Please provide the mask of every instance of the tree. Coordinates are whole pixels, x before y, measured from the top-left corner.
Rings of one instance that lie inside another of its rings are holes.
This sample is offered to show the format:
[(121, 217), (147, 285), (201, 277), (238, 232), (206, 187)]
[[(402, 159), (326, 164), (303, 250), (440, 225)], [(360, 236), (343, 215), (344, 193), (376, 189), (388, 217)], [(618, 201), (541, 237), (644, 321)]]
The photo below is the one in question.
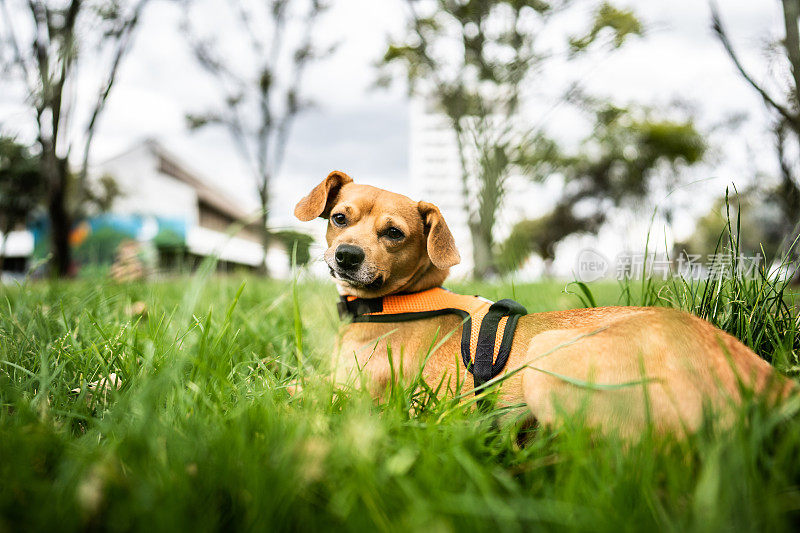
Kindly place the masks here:
[[(276, 231), (272, 233), (273, 238), (282, 244), (289, 254), (289, 263), (291, 267), (293, 263), (299, 266), (307, 265), (311, 259), (310, 249), (314, 242), (314, 238), (308, 234), (293, 230), (283, 230), (281, 231)], [(291, 256), (294, 251), (294, 258)]]
[(28, 148), (9, 137), (0, 137), (0, 231), (2, 235), (0, 242), (0, 272), (2, 271), (8, 235), (19, 225), (25, 223), (36, 209), (41, 205), (43, 182), (40, 171), (38, 158), (32, 155)]
[[(187, 114), (187, 121), (191, 130), (209, 126), (219, 126), (227, 130), (239, 155), (249, 167), (255, 181), (261, 209), (260, 227), (265, 257), (262, 268), (266, 274), (266, 254), (273, 237), (268, 224), (272, 184), (281, 167), (293, 122), (311, 103), (302, 96), (304, 76), (309, 66), (332, 52), (333, 48), (322, 49), (314, 43), (316, 25), (328, 6), (320, 0), (272, 0), (266, 1), (228, 0), (224, 8), (234, 17), (239, 31), (226, 33), (231, 49), (236, 51), (237, 61), (226, 60), (218, 37), (201, 36), (192, 22), (187, 8), (184, 29), (198, 64), (216, 81), (219, 88), (220, 103), (208, 112)], [(285, 34), (286, 27), (292, 24), (293, 15), (300, 30), (300, 39), (291, 43)], [(306, 10), (298, 12), (302, 5)], [(188, 0), (190, 5), (197, 0)]]
[[(776, 69), (771, 69), (772, 77), (762, 82), (757, 81), (741, 61), (731, 41), (718, 8), (714, 1), (710, 2), (713, 28), (724, 49), (743, 80), (752, 87), (763, 100), (772, 116), (776, 153), (780, 170), (779, 183), (774, 187), (768, 188), (767, 193), (773, 204), (778, 207), (782, 215), (781, 225), (786, 243), (793, 244), (800, 229), (800, 177), (797, 160), (792, 156), (800, 146), (800, 26), (800, 0), (781, 0), (783, 15), (784, 38), (769, 49), (782, 58)], [(795, 248), (792, 252), (796, 258), (799, 251)]]
[[(70, 198), (70, 191), (84, 191), (90, 153), (95, 133), (123, 61), (133, 43), (133, 38), (147, 0), (80, 0), (58, 1), (32, 0), (26, 1), (0, 0), (0, 12), (4, 21), (0, 58), (4, 61), (3, 70), (18, 72), (26, 86), (35, 121), (40, 157), (41, 174), (45, 180), (54, 275), (68, 275), (71, 262), (71, 253), (68, 238), (74, 217), (69, 205), (81, 205), (80, 199)], [(72, 94), (77, 84), (77, 74), (83, 64), (99, 68), (96, 91), (85, 117), (78, 116), (83, 106), (75, 105)], [(76, 151), (80, 163), (76, 174), (70, 173), (70, 159)], [(76, 134), (73, 124), (82, 124)], [(71, 179), (78, 180), (77, 186), (69, 184)]]
[[(383, 65), (401, 64), (410, 91), (431, 99), (447, 118), (455, 137), (461, 170), (461, 196), (473, 245), (474, 277), (481, 278), (496, 272), (494, 252), (494, 224), (496, 211), (503, 201), (507, 179), (514, 170), (535, 174), (540, 163), (530, 155), (538, 153), (551, 144), (545, 136), (531, 129), (521, 120), (523, 93), (531, 84), (530, 73), (542, 67), (554, 55), (537, 42), (538, 32), (573, 2), (534, 0), (439, 0), (427, 2), (406, 0), (409, 15), (407, 34), (402, 42), (390, 44), (383, 57)], [(619, 47), (632, 35), (642, 34), (641, 26), (632, 12), (617, 9), (604, 2), (597, 11), (590, 31), (585, 36), (568, 39), (572, 56), (583, 53), (610, 33), (610, 47)], [(380, 81), (387, 83), (392, 77), (385, 75)]]
[(533, 252), (545, 260), (552, 260), (558, 243), (568, 236), (578, 233), (596, 233), (606, 221), (609, 210), (614, 207), (624, 206), (647, 196), (655, 179), (662, 179), (665, 174), (675, 177), (680, 175), (681, 168), (701, 162), (706, 150), (706, 143), (691, 119), (677, 120), (655, 116), (654, 112), (646, 109), (634, 110), (622, 108), (609, 104), (602, 104), (596, 111), (596, 128), (583, 142), (576, 154), (569, 155), (553, 150), (549, 156), (551, 163), (564, 177), (563, 193), (550, 213), (538, 219), (521, 221), (515, 225), (509, 237), (500, 247), (500, 265), (504, 272), (516, 270)]
[[(693, 234), (684, 242), (676, 243), (675, 248), (678, 253), (704, 255), (728, 252), (735, 249), (744, 256), (754, 257), (760, 255), (767, 261), (778, 259), (780, 251), (786, 244), (784, 240), (786, 236), (785, 229), (782, 224), (781, 214), (773, 208), (774, 204), (769, 194), (755, 188), (737, 193), (735, 197), (718, 199), (707, 213), (698, 220)], [(729, 218), (732, 227), (728, 228)]]

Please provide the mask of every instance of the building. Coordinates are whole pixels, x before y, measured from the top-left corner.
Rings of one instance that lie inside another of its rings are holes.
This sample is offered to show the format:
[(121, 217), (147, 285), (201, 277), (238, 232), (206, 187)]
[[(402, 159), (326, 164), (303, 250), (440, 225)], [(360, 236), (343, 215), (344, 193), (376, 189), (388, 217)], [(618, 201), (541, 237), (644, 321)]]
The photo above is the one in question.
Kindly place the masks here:
[[(109, 263), (120, 241), (132, 239), (144, 243), (157, 254), (156, 267), (161, 270), (194, 269), (205, 257), (216, 256), (219, 271), (239, 268), (254, 269), (265, 260), (258, 227), (258, 212), (250, 213), (219, 189), (201, 177), (155, 140), (149, 139), (136, 144), (124, 152), (93, 167), (90, 173), (90, 185), (97, 186), (105, 175), (111, 177), (120, 191), (109, 212), (92, 215), (77, 224), (70, 237), (76, 260), (81, 263)], [(6, 263), (17, 271), (24, 271), (37, 256), (45, 257), (48, 249), (46, 221), (42, 220), (27, 231), (13, 232), (8, 239)], [(268, 252), (267, 259), (272, 274), (280, 276), (289, 272), (285, 250), (277, 248)]]
[[(464, 202), (461, 166), (456, 138), (448, 118), (437, 110), (433, 101), (415, 97), (411, 104), (410, 133), (410, 174), (415, 193), (419, 199), (434, 203), (439, 207), (454, 237), (462, 259), (461, 263), (452, 269), (453, 276), (468, 275), (472, 270), (472, 244)], [(542, 193), (542, 187), (533, 184), (522, 175), (510, 175), (505, 183), (507, 192), (503, 208), (498, 211), (494, 229), (496, 238), (501, 239), (507, 237), (515, 223), (525, 218), (540, 216), (547, 212), (550, 204)], [(468, 185), (472, 191), (478, 184), (472, 183)], [(476, 159), (468, 154), (468, 159)]]
[[(473, 264), (471, 238), (464, 204), (461, 169), (456, 138), (448, 118), (437, 109), (433, 101), (417, 97), (412, 101), (410, 123), (410, 174), (415, 193), (419, 199), (434, 203), (439, 207), (454, 237), (463, 261), (451, 270), (454, 276), (465, 276), (471, 273)], [(538, 279), (545, 273), (568, 279), (574, 279), (578, 257), (583, 250), (601, 250), (610, 260), (624, 253), (643, 251), (647, 245), (649, 252), (671, 250), (674, 238), (662, 211), (667, 201), (663, 200), (653, 209), (646, 203), (635, 209), (616, 207), (609, 212), (608, 221), (596, 235), (571, 235), (558, 245), (555, 261), (546, 267), (539, 257), (531, 257), (517, 274), (518, 279)], [(505, 195), (502, 206), (497, 212), (494, 228), (495, 241), (500, 242), (506, 238), (515, 224), (521, 220), (541, 217), (550, 211), (560, 196), (563, 182), (559, 176), (554, 176), (543, 183), (534, 183), (525, 176), (512, 174), (507, 178)], [(467, 161), (473, 161), (477, 158), (467, 148)], [(469, 183), (470, 191), (473, 195), (478, 183)], [(662, 195), (668, 197), (668, 191)]]
[[(257, 225), (257, 214), (247, 212), (236, 202), (193, 171), (155, 140), (148, 139), (93, 168), (92, 175), (95, 181), (106, 175), (114, 179), (121, 194), (114, 202), (110, 215), (111, 219), (129, 219), (140, 222), (136, 238), (143, 241), (155, 239), (159, 245), (160, 265), (165, 268), (171, 268), (181, 261), (187, 261), (192, 264), (203, 258), (213, 255), (218, 257), (220, 269), (225, 269), (237, 266), (252, 268), (259, 266), (264, 257)], [(169, 232), (178, 246), (163, 246), (158, 236)]]
[(32, 256), (34, 248), (34, 241), (32, 233), (23, 227), (19, 227), (9, 233), (6, 239), (0, 231), (0, 255), (3, 259), (2, 271), (19, 274), (25, 272), (27, 268), (29, 258)]
[(409, 169), (413, 188), (418, 199), (436, 204), (442, 213), (453, 236), (463, 261), (451, 270), (454, 275), (470, 273), (472, 266), (472, 244), (462, 197), (461, 170), (455, 135), (446, 116), (436, 111), (431, 102), (415, 97), (411, 103), (409, 155)]

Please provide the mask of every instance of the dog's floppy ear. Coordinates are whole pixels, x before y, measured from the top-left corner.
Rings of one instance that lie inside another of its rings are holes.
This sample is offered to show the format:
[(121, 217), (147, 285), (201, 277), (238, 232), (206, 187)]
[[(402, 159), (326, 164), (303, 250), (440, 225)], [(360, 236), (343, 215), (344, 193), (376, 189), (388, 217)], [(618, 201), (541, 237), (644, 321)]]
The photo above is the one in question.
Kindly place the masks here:
[(333, 171), (318, 185), (306, 196), (299, 201), (296, 206), (294, 211), (295, 217), (302, 221), (309, 221), (319, 217), (327, 218), (333, 206), (333, 202), (341, 187), (346, 184), (353, 182), (352, 178), (340, 171)]
[(430, 259), (434, 266), (443, 270), (451, 267), (459, 263), (461, 259), (453, 237), (438, 207), (431, 203), (419, 201), (418, 205), (418, 209), (422, 218), (427, 236), (427, 251)]

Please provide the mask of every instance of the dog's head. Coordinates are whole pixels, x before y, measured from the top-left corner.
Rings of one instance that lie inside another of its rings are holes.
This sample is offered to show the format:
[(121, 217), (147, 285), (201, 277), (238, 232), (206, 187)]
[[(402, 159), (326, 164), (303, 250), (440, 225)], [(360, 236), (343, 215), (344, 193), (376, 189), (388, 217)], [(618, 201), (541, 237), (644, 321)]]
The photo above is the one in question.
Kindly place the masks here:
[(381, 296), (397, 292), (416, 291), (440, 285), (446, 277), (450, 268), (461, 261), (453, 238), (438, 208), (428, 202), (415, 202), (405, 196), (366, 185), (357, 184), (346, 174), (334, 170), (295, 206), (294, 215), (303, 222), (320, 217), (328, 220), (326, 239), (329, 246), (324, 256), (332, 277), (336, 280), (342, 294), (368, 298)]

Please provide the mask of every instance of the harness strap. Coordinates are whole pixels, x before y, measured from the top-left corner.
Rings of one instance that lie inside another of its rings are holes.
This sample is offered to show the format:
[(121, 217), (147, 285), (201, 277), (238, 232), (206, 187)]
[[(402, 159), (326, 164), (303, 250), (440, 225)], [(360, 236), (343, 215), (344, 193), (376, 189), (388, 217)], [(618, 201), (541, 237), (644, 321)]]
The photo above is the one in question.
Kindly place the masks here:
[[(500, 374), (508, 361), (514, 334), (519, 317), (527, 313), (526, 309), (518, 303), (510, 299), (503, 299), (491, 305), (480, 326), (472, 372), (474, 381), (474, 385), (476, 389)], [(495, 360), (494, 349), (496, 345), (496, 336), (501, 320), (507, 317), (503, 332), (503, 336)]]
[[(472, 373), (477, 394), (481, 392), (484, 384), (501, 373), (508, 361), (515, 330), (520, 316), (527, 314), (527, 310), (517, 302), (507, 299), (493, 303), (480, 297), (459, 295), (439, 287), (420, 292), (367, 299), (343, 296), (338, 304), (338, 310), (341, 318), (359, 322), (390, 323), (417, 320), (454, 313), (463, 319), (461, 346), (462, 359), (467, 370)], [(498, 329), (503, 332), (499, 343), (497, 337)], [(471, 355), (474, 346), (474, 361)]]
[(350, 317), (353, 318), (372, 313), (379, 313), (383, 311), (383, 298), (373, 298), (369, 299), (363, 298), (348, 299), (347, 297), (341, 296), (337, 306), (340, 318)]

